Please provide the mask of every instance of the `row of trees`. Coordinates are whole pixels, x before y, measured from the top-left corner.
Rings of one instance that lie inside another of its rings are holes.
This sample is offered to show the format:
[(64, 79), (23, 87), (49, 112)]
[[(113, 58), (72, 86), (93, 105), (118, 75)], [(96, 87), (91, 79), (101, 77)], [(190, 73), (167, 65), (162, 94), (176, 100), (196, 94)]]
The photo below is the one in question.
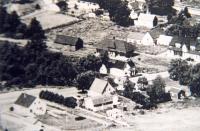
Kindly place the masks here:
[(189, 86), (190, 90), (192, 94), (192, 95), (196, 96), (200, 96), (200, 65), (199, 63), (193, 66), (189, 64), (188, 63), (186, 60), (177, 59), (170, 61), (170, 65), (168, 70), (170, 75), (170, 77), (172, 80), (179, 81), (179, 82), (181, 85), (185, 85)]
[(56, 93), (56, 94), (52, 92), (48, 91), (44, 91), (42, 90), (39, 95), (40, 98), (43, 99), (53, 102), (60, 104), (61, 104), (70, 108), (75, 108), (77, 105), (77, 99), (76, 99), (73, 97), (65, 97)]
[(0, 33), (4, 33), (7, 37), (22, 38), (28, 38), (33, 40), (36, 39), (43, 39), (45, 38), (45, 34), (40, 24), (36, 19), (37, 18), (33, 18), (28, 26), (26, 24), (22, 23), (16, 11), (11, 12), (11, 14), (9, 14), (5, 8), (1, 6), (0, 7)]

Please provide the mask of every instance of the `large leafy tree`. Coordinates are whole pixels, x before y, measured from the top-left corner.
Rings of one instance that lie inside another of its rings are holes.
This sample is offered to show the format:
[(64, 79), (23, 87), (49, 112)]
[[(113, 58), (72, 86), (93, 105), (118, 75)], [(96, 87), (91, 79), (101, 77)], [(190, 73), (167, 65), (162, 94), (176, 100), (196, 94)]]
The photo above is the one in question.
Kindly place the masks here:
[(128, 2), (127, 1), (115, 0), (97, 0), (97, 2), (100, 6), (102, 8), (108, 11), (111, 19), (112, 20), (118, 24), (124, 26), (128, 26), (130, 23), (129, 14), (130, 16), (130, 11), (127, 5), (128, 5)]
[(45, 39), (46, 37), (45, 38), (45, 33), (39, 21), (35, 18), (34, 17), (31, 21), (30, 25), (28, 26), (27, 33), (27, 37), (34, 41), (39, 41)]
[(77, 77), (78, 89), (82, 90), (83, 93), (85, 90), (88, 90), (95, 78), (95, 73), (91, 71), (86, 71), (88, 72), (84, 72), (82, 73), (77, 75)]

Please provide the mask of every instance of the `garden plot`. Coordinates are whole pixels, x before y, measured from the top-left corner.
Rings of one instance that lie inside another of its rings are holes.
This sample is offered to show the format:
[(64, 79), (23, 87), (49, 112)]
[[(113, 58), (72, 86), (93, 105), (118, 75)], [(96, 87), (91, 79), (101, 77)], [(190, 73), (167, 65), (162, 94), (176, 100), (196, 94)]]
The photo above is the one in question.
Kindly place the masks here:
[(27, 24), (29, 24), (31, 20), (31, 19), (35, 17), (41, 24), (44, 30), (50, 29), (62, 26), (67, 25), (71, 23), (75, 23), (79, 21), (79, 19), (68, 15), (67, 15), (53, 12), (49, 11), (41, 10), (40, 11), (36, 11), (32, 13), (22, 17), (20, 18)]

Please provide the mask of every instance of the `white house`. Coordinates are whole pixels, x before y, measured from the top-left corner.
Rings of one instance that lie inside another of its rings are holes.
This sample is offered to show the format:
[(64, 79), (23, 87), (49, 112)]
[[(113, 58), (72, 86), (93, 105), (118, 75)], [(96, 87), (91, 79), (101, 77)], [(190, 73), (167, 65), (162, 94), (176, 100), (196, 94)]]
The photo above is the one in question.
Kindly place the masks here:
[(83, 106), (87, 109), (94, 111), (98, 111), (110, 108), (113, 108), (114, 105), (118, 105), (119, 104), (118, 100), (118, 96), (116, 95), (105, 95), (101, 96), (91, 97), (84, 98), (84, 101)]
[(110, 60), (108, 66), (106, 67), (103, 63), (99, 71), (102, 74), (108, 74), (118, 77), (128, 76), (131, 77), (135, 75), (136, 73), (135, 69), (136, 70), (135, 64), (130, 60), (126, 61), (112, 60)]
[(99, 96), (106, 95), (114, 94), (115, 92), (114, 86), (113, 88), (110, 83), (108, 81), (96, 78), (95, 79), (92, 84), (88, 92), (88, 96), (91, 97), (95, 97)]
[(189, 41), (189, 43), (186, 43), (187, 40), (179, 37), (178, 36), (174, 36), (169, 46), (168, 51), (167, 53), (169, 57), (180, 58), (185, 59), (189, 58), (194, 59), (194, 60), (199, 62), (200, 60), (200, 44), (197, 40), (199, 39), (197, 38), (198, 39), (189, 38), (187, 39), (191, 39)]
[(138, 18), (138, 20), (133, 21), (135, 22), (135, 26), (142, 27), (152, 28), (156, 26), (157, 26), (158, 22), (158, 20), (156, 16), (151, 14), (147, 14), (141, 13), (140, 14)]
[(154, 46), (155, 44), (155, 42), (153, 38), (149, 32), (145, 33), (139, 32), (130, 32), (127, 37), (127, 42), (136, 44), (140, 45), (149, 46)]
[(171, 42), (173, 38), (172, 36), (160, 35), (158, 39), (157, 40), (157, 45), (162, 45), (169, 46), (169, 45)]
[(14, 107), (14, 111), (17, 113), (19, 113), (27, 116), (35, 114), (36, 115), (44, 115), (46, 112), (46, 104), (38, 98), (34, 96), (24, 93), (22, 93), (15, 102), (13, 106)]
[(127, 37), (127, 42), (129, 43), (133, 43), (136, 44), (134, 43), (139, 44), (143, 44), (143, 39), (145, 35), (145, 33), (139, 32), (130, 32)]

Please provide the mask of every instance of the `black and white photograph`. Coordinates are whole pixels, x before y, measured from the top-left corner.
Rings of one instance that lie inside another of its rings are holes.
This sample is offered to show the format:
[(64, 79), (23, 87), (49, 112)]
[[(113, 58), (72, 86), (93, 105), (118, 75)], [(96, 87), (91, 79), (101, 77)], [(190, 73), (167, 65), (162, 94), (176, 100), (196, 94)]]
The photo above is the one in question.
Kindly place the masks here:
[(200, 131), (200, 0), (0, 0), (0, 131)]

